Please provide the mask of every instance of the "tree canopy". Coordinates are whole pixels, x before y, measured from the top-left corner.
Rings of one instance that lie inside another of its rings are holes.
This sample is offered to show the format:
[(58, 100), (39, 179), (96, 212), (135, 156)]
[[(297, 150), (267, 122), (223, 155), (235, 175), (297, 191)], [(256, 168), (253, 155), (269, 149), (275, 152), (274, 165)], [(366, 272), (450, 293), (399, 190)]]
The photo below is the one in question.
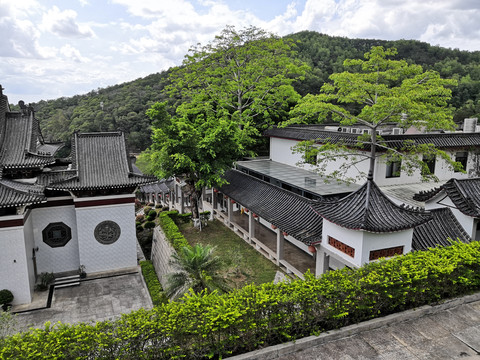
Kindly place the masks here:
[[(451, 79), (442, 79), (438, 73), (432, 70), (424, 71), (420, 65), (410, 64), (403, 60), (387, 59), (397, 53), (395, 48), (385, 49), (378, 45), (365, 54), (365, 60), (355, 59), (344, 60), (346, 71), (329, 76), (330, 81), (322, 86), (320, 94), (316, 95), (307, 94), (292, 111), (292, 119), (284, 123), (333, 121), (345, 126), (358, 124), (370, 129), (370, 133), (360, 136), (357, 144), (360, 149), (368, 148), (370, 152), (363, 153), (357, 152), (353, 153), (346, 145), (328, 143), (318, 147), (311, 147), (313, 142), (302, 143), (296, 150), (304, 153), (307, 146), (307, 157), (318, 155), (320, 173), (325, 171), (327, 163), (342, 156), (354, 163), (370, 159), (370, 174), (374, 172), (375, 158), (381, 156), (375, 150), (382, 149), (381, 154), (390, 161), (402, 160), (402, 169), (411, 174), (415, 168), (420, 167), (424, 177), (434, 176), (429, 173), (427, 164), (420, 158), (419, 153), (432, 157), (436, 155), (442, 157), (452, 166), (456, 166), (445, 153), (429, 145), (414, 146), (413, 142), (406, 142), (402, 149), (393, 148), (376, 132), (387, 124), (395, 123), (398, 127), (407, 128), (414, 126), (418, 128), (452, 130), (456, 127), (452, 119), (452, 110), (448, 105), (448, 101), (451, 97), (451, 86), (456, 85), (456, 81)], [(342, 177), (352, 164), (347, 162), (331, 174), (326, 174), (335, 177)]]
[(171, 83), (167, 88), (170, 96), (178, 98), (180, 104), (177, 108), (177, 113), (181, 116), (202, 113), (208, 113), (217, 118), (225, 118), (235, 121), (241, 126), (249, 125), (260, 131), (281, 120), (300, 97), (292, 85), (296, 81), (302, 79), (309, 66), (295, 58), (294, 41), (285, 40), (255, 27), (250, 27), (238, 31), (232, 26), (228, 26), (210, 43), (203, 46), (199, 44), (191, 49), (185, 57), (182, 66), (172, 70), (169, 79)]

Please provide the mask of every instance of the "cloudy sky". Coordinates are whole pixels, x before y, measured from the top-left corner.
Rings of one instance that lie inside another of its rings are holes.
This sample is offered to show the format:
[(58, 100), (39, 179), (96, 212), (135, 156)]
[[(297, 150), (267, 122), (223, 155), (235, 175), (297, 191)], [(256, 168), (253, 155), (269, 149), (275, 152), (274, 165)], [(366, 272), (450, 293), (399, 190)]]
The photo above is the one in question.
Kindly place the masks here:
[(132, 80), (179, 65), (190, 46), (199, 43), (206, 44), (228, 24), (233, 25), (238, 29), (253, 25), (281, 35), (307, 30), (353, 38), (404, 39), (418, 39), (434, 45), (473, 51), (480, 50), (480, 0), (40, 0), (0, 0), (0, 83), (12, 104), (21, 99), (31, 102), (85, 93), (91, 90)]

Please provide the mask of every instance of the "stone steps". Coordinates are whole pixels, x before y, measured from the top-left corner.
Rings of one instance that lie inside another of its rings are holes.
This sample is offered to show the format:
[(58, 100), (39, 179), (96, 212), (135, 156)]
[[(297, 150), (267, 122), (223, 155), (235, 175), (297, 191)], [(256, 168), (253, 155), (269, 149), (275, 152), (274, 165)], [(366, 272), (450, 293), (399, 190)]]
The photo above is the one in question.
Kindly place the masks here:
[(80, 275), (71, 275), (73, 276), (68, 276), (55, 279), (54, 286), (56, 288), (60, 288), (74, 286), (78, 286), (80, 283)]

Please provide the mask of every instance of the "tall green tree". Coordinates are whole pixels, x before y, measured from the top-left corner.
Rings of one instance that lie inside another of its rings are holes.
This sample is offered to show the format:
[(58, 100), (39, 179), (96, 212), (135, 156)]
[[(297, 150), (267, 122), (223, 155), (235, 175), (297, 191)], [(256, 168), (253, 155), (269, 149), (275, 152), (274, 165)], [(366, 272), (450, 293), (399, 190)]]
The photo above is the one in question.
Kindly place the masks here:
[[(341, 125), (360, 125), (369, 129), (371, 133), (359, 136), (356, 146), (363, 151), (352, 151), (351, 145), (328, 142), (320, 146), (313, 146), (314, 141), (302, 142), (296, 150), (305, 154), (307, 159), (317, 156), (318, 172), (327, 176), (343, 179), (350, 166), (362, 161), (369, 161), (369, 175), (373, 176), (376, 158), (383, 155), (389, 162), (401, 162), (401, 168), (410, 174), (419, 167), (424, 178), (435, 177), (429, 171), (423, 156), (444, 158), (451, 166), (458, 169), (459, 164), (452, 161), (446, 153), (429, 144), (417, 145), (408, 141), (400, 148), (391, 146), (376, 132), (388, 124), (394, 123), (405, 129), (413, 126), (418, 128), (451, 130), (456, 127), (452, 119), (452, 109), (446, 105), (451, 96), (451, 86), (457, 85), (455, 80), (442, 79), (436, 71), (423, 71), (421, 66), (407, 63), (403, 60), (394, 60), (387, 58), (396, 55), (397, 51), (393, 48), (385, 49), (381, 46), (376, 46), (364, 55), (365, 59), (348, 59), (343, 62), (347, 71), (333, 74), (329, 77), (329, 82), (324, 84), (319, 95), (306, 95), (291, 112), (292, 118), (283, 125), (301, 122), (337, 122)], [(337, 160), (340, 156), (345, 159), (344, 164), (331, 173), (326, 174), (327, 164)]]
[[(172, 176), (181, 177), (185, 183), (182, 191), (190, 197), (192, 208), (192, 215), (194, 219), (199, 218), (198, 204), (203, 187), (219, 186), (225, 183), (222, 175), (233, 166), (234, 162), (246, 155), (251, 153), (246, 149), (251, 145), (253, 129), (247, 122), (241, 129), (237, 123), (228, 117), (218, 117), (213, 113), (192, 115), (174, 116), (164, 123), (157, 118), (153, 118), (160, 126), (153, 128), (152, 144), (149, 150), (142, 154), (141, 163), (147, 156), (150, 171), (161, 178), (167, 178)], [(150, 116), (156, 116), (157, 112), (150, 112)]]
[(174, 299), (180, 297), (191, 289), (197, 293), (206, 290), (209, 292), (218, 291), (221, 293), (231, 290), (225, 279), (219, 274), (222, 264), (220, 257), (214, 255), (214, 247), (198, 244), (192, 247), (187, 246), (183, 247), (179, 253), (172, 255), (171, 263), (177, 267), (178, 271), (168, 275), (168, 284), (165, 290), (168, 297)]
[(230, 118), (242, 126), (249, 124), (260, 131), (283, 118), (300, 97), (291, 84), (303, 78), (308, 66), (304, 63), (295, 59), (294, 42), (268, 33), (256, 27), (250, 27), (238, 31), (232, 26), (228, 26), (210, 43), (203, 46), (199, 44), (191, 49), (184, 59), (182, 66), (172, 70), (169, 77), (171, 84), (168, 88), (169, 94), (180, 99), (181, 104), (177, 109), (178, 115), (205, 113), (211, 113), (218, 118)]

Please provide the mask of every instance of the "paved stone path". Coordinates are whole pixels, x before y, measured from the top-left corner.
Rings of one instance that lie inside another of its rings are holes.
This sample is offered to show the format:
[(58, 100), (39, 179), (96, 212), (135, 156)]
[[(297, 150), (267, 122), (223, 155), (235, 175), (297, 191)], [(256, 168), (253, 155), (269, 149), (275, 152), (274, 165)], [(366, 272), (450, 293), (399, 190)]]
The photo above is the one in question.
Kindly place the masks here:
[(272, 359), (285, 360), (379, 360), (442, 360), (459, 359), (480, 360), (480, 294), (476, 294), (435, 306), (426, 306), (418, 309), (396, 314), (325, 333), (317, 337), (312, 336), (290, 343), (282, 344), (230, 358), (234, 360)]
[(141, 274), (138, 272), (90, 280), (83, 281), (77, 286), (55, 289), (53, 296), (51, 308), (26, 312), (17, 314), (18, 330), (25, 330), (31, 327), (43, 327), (45, 322), (49, 320), (52, 324), (59, 321), (63, 323), (92, 322), (115, 318), (123, 314), (142, 308), (152, 308), (152, 303)]

